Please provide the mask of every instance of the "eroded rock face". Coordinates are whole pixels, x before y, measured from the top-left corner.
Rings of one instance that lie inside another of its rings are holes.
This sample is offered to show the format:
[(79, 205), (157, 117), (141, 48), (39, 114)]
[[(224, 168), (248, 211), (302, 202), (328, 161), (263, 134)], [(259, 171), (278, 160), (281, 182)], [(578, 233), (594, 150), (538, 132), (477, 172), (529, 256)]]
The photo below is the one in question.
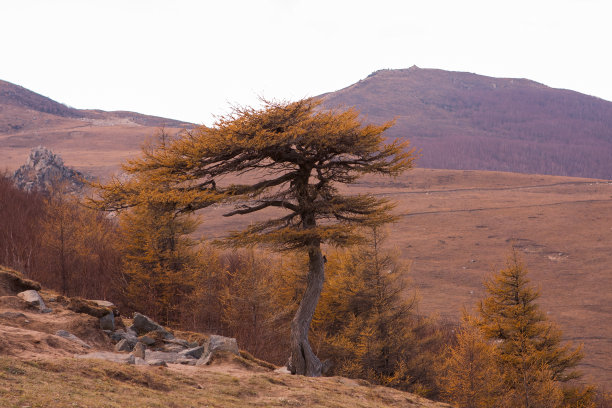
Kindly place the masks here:
[(63, 189), (68, 192), (78, 192), (83, 188), (84, 184), (81, 180), (86, 177), (83, 174), (71, 168), (65, 166), (61, 157), (55, 154), (50, 149), (41, 146), (32, 149), (26, 163), (16, 170), (12, 177), (13, 181), (17, 187), (25, 191), (34, 191), (49, 192), (55, 187), (62, 185)]

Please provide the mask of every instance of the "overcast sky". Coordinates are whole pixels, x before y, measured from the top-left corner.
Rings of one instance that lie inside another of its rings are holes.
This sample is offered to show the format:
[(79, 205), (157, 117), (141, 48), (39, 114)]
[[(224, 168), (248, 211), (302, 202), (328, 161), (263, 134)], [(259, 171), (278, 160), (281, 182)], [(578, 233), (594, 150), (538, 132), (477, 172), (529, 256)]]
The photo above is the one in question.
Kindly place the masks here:
[(226, 113), (230, 104), (257, 105), (259, 95), (269, 98), (292, 99), (315, 95), (344, 88), (378, 69), (418, 67), (472, 72), (489, 76), (529, 78), (553, 87), (565, 88), (612, 100), (612, 21), (612, 0), (489, 0), (351, 1), (283, 0), (206, 1), (170, 0), (73, 0), (0, 0), (0, 79), (12, 82), (76, 108), (95, 108), (107, 110), (128, 110), (211, 125), (214, 115)]

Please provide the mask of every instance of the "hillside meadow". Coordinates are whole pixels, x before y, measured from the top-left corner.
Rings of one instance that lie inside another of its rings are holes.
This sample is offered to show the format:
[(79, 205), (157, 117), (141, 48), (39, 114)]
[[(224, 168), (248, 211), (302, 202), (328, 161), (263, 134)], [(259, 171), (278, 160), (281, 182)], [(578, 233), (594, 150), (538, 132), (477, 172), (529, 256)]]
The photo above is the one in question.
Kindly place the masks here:
[[(439, 314), (440, 318), (458, 321), (464, 307), (471, 311), (484, 293), (482, 281), (503, 266), (512, 246), (518, 249), (529, 271), (529, 277), (541, 291), (539, 302), (549, 318), (561, 326), (566, 340), (584, 344), (585, 358), (580, 368), (586, 373), (585, 379), (612, 389), (612, 356), (608, 353), (612, 346), (612, 310), (609, 291), (601, 289), (612, 287), (612, 254), (610, 247), (612, 236), (612, 182), (604, 180), (480, 171), (415, 169), (396, 179), (366, 178), (349, 189), (356, 193), (372, 192), (396, 200), (399, 220), (388, 228), (389, 242), (409, 264), (413, 288), (419, 296), (419, 312)], [(247, 225), (254, 219), (263, 219), (267, 215), (223, 217), (230, 207), (215, 207), (199, 213), (204, 221), (197, 232), (207, 238), (222, 238), (229, 230), (237, 230)]]

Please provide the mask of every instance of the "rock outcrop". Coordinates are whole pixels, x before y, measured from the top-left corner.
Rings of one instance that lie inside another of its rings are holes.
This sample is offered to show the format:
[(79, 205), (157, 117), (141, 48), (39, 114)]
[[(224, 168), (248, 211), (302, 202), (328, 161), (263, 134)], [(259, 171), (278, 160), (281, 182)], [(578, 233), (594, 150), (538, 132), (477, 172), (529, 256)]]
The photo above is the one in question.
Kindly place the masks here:
[(35, 191), (48, 192), (55, 188), (61, 188), (67, 192), (80, 192), (84, 185), (82, 180), (86, 178), (81, 172), (65, 166), (61, 157), (55, 154), (50, 150), (41, 146), (32, 149), (26, 163), (16, 170), (12, 177), (13, 181), (17, 187), (25, 191)]

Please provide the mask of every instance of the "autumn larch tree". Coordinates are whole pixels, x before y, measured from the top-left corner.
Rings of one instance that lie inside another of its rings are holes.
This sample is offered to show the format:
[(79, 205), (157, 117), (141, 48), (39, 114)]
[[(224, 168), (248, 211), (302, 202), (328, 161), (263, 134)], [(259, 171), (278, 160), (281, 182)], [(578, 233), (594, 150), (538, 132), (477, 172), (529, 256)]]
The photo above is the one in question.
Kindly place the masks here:
[(412, 385), (420, 380), (413, 370), (415, 361), (414, 355), (418, 353), (418, 343), (413, 332), (413, 308), (416, 303), (416, 297), (410, 295), (407, 285), (408, 266), (398, 261), (393, 252), (382, 248), (385, 233), (378, 228), (371, 228), (367, 235), (367, 243), (342, 251), (335, 251), (329, 256), (328, 277), (321, 298), (320, 304), (314, 316), (313, 323), (318, 338), (317, 343), (322, 343), (322, 352), (333, 361), (332, 374), (354, 378), (362, 378), (372, 382), (408, 390)]
[(539, 296), (538, 291), (530, 285), (527, 275), (527, 271), (519, 259), (517, 254), (514, 250), (507, 263), (507, 267), (503, 269), (492, 279), (484, 283), (488, 296), (479, 303), (479, 320), (478, 324), (486, 338), (497, 342), (497, 346), (500, 366), (508, 392), (507, 397), (512, 407), (536, 407), (555, 406), (555, 399), (561, 399), (559, 385), (581, 376), (574, 368), (582, 358), (581, 348), (573, 349), (568, 345), (561, 345), (561, 331), (551, 322), (546, 317), (535, 302)]
[[(212, 128), (201, 126), (186, 132), (176, 140), (147, 149), (141, 159), (134, 160), (124, 167), (127, 172), (145, 177), (152, 182), (171, 186), (172, 190), (148, 197), (163, 202), (172, 202), (179, 211), (194, 211), (220, 202), (233, 203), (235, 207), (224, 216), (244, 215), (270, 208), (278, 209), (278, 217), (252, 224), (243, 231), (230, 234), (226, 241), (229, 245), (244, 246), (259, 244), (270, 245), (281, 250), (303, 249), (308, 255), (309, 264), (306, 288), (291, 326), (291, 357), (288, 366), (291, 372), (311, 376), (320, 376), (322, 364), (313, 352), (308, 340), (309, 327), (324, 283), (324, 258), (321, 247), (325, 244), (346, 246), (360, 241), (359, 226), (384, 224), (394, 219), (390, 212), (393, 206), (388, 200), (368, 194), (348, 195), (340, 191), (339, 185), (352, 183), (365, 174), (396, 176), (413, 166), (413, 154), (406, 141), (394, 141), (386, 144), (383, 134), (393, 124), (363, 125), (356, 110), (324, 110), (317, 99), (304, 99), (296, 102), (263, 102), (263, 108), (235, 108), (231, 114), (220, 118)], [(114, 180), (102, 189), (101, 196), (108, 210), (138, 204), (138, 194), (134, 195), (129, 181)]]
[(465, 313), (462, 325), (458, 329), (456, 337), (456, 344), (447, 347), (443, 360), (437, 367), (439, 374), (437, 378), (445, 401), (451, 403), (458, 408), (485, 408), (504, 405), (501, 404), (504, 386), (502, 382), (501, 372), (498, 366), (498, 358), (496, 346), (485, 338), (481, 330), (474, 324), (473, 319)]

